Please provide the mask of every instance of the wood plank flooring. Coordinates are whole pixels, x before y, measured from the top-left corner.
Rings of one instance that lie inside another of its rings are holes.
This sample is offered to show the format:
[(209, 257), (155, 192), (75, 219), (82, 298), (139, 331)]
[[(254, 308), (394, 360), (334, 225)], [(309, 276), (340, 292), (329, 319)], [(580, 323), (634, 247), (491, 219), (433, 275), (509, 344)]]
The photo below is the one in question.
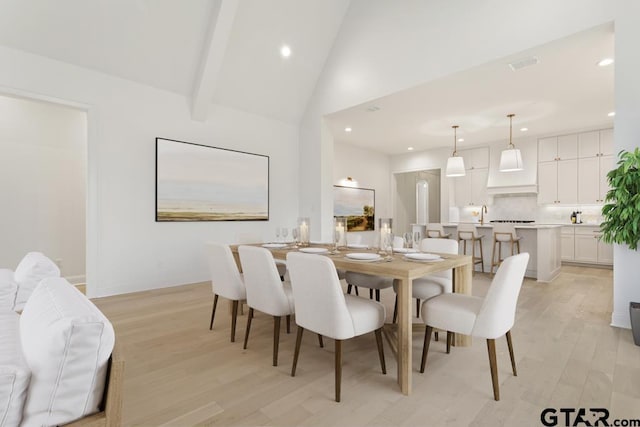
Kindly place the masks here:
[[(333, 341), (326, 339), (324, 349), (319, 348), (315, 335), (304, 334), (296, 378), (290, 375), (296, 328), (288, 335), (282, 327), (278, 368), (271, 366), (273, 320), (269, 317), (256, 312), (247, 350), (241, 349), (247, 314), (239, 317), (236, 343), (229, 343), (230, 319), (226, 302), (219, 303), (213, 331), (208, 330), (212, 301), (210, 283), (189, 285), (93, 300), (113, 323), (126, 360), (123, 425), (128, 426), (462, 426), (541, 425), (540, 414), (545, 407), (602, 407), (610, 409), (612, 418), (640, 418), (640, 347), (634, 346), (630, 331), (609, 327), (612, 304), (612, 271), (577, 267), (563, 267), (561, 275), (551, 285), (526, 280), (519, 298), (516, 324), (512, 332), (519, 377), (512, 376), (506, 339), (496, 341), (501, 401), (493, 401), (486, 343), (477, 338), (471, 347), (453, 348), (451, 354), (445, 355), (445, 341), (432, 342), (425, 374), (418, 373), (423, 334), (415, 332), (413, 341), (414, 367), (413, 394), (407, 397), (402, 395), (396, 382), (396, 361), (386, 346), (387, 375), (381, 375), (373, 334), (344, 342), (342, 403), (333, 402)], [(485, 295), (490, 282), (489, 276), (477, 273), (473, 279), (474, 295)], [(389, 319), (393, 310), (393, 291), (382, 292)]]

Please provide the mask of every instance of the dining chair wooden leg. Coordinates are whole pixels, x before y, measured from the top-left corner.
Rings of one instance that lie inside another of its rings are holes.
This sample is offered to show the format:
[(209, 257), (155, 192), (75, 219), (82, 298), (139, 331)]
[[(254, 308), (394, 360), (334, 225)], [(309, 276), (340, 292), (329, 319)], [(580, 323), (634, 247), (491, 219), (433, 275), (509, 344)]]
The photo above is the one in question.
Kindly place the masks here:
[(290, 325), (291, 315), (287, 315), (286, 318), (286, 333), (289, 334), (290, 334)]
[(375, 330), (376, 341), (377, 345), (380, 362), (383, 375), (384, 374), (386, 374), (386, 366), (383, 346), (382, 335), (382, 328)]
[(340, 403), (341, 397), (341, 388), (342, 366), (342, 340), (335, 339), (335, 344), (335, 401)]
[(213, 305), (210, 323), (210, 330), (212, 330), (215, 315), (218, 299), (218, 295), (216, 294), (215, 293), (214, 298)]
[(238, 310), (239, 302), (238, 300), (234, 300), (232, 304), (232, 313), (231, 338), (231, 342), (235, 342), (235, 335), (237, 319)]
[(278, 362), (278, 354), (279, 340), (280, 330), (281, 316), (274, 316), (274, 326), (273, 349), (273, 366), (277, 366)]
[(373, 289), (369, 289), (370, 299), (373, 300)]
[(439, 341), (439, 333), (436, 329), (436, 331), (434, 331), (434, 339), (435, 341)]
[(348, 284), (347, 289), (347, 294), (351, 294), (351, 293), (353, 286), (350, 284)]
[(513, 374), (515, 376), (517, 376), (516, 364), (514, 354), (512, 340), (510, 330), (506, 333), (507, 342), (510, 356)]
[(397, 319), (398, 302), (398, 298), (397, 294), (396, 294), (394, 306), (394, 309), (392, 323), (396, 323)]
[(249, 310), (247, 321), (245, 336), (244, 341), (243, 349), (247, 349), (248, 341), (253, 314), (253, 308), (250, 307)]
[(500, 400), (499, 389), (498, 377), (497, 366), (496, 354), (495, 343), (495, 339), (487, 339), (487, 344), (490, 366), (492, 382), (493, 388), (494, 400), (498, 401)]
[(449, 331), (447, 331), (447, 336), (446, 341), (447, 339), (446, 346), (446, 353), (448, 354), (450, 353), (451, 345), (453, 341), (453, 333)]
[(317, 334), (319, 343), (319, 346), (322, 348), (324, 348), (323, 338), (321, 334)]
[(421, 362), (420, 372), (423, 373), (425, 369), (428, 350), (429, 348), (430, 340), (433, 328), (432, 327), (427, 325), (425, 329), (425, 333), (423, 347)]
[(378, 302), (380, 302), (380, 289), (376, 289), (375, 292), (375, 300)]
[(420, 299), (416, 299), (416, 317), (420, 318)]
[(302, 337), (304, 330), (305, 329), (300, 326), (298, 326), (298, 328), (295, 347), (291, 375), (292, 377), (295, 376), (300, 349), (301, 345)]

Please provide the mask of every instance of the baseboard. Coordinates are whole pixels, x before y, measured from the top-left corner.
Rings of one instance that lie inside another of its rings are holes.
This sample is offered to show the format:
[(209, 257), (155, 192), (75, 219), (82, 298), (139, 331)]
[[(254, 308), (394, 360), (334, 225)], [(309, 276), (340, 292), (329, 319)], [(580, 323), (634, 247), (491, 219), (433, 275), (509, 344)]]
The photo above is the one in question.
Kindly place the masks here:
[(87, 283), (86, 282), (86, 276), (84, 275), (77, 275), (73, 276), (65, 276), (64, 278), (70, 283), (74, 285)]
[(612, 313), (611, 327), (612, 326), (627, 329), (631, 329), (631, 325), (630, 316), (628, 310), (623, 313)]

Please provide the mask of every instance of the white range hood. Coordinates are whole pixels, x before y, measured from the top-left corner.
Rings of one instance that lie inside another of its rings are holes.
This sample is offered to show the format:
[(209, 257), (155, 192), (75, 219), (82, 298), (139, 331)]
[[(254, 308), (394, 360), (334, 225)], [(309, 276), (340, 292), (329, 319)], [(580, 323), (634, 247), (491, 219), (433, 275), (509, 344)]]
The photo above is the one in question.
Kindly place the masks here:
[(495, 186), (487, 188), (487, 195), (498, 195), (521, 194), (530, 194), (534, 195), (538, 193), (538, 185), (509, 185), (505, 186)]

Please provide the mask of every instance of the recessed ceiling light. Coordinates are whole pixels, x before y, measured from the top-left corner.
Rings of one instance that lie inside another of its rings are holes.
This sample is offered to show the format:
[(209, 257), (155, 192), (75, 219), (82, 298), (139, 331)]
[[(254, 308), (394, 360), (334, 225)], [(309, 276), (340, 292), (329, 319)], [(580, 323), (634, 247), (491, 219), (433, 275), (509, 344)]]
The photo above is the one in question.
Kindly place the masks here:
[(464, 142), (464, 138), (460, 138), (456, 141), (460, 142)]
[(351, 127), (347, 127), (343, 130), (346, 132), (351, 132), (352, 130), (352, 128)]
[(407, 150), (409, 151), (413, 151), (414, 149), (414, 147), (408, 147)]
[(288, 58), (291, 54), (291, 48), (287, 45), (283, 45), (280, 49), (281, 56), (285, 58)]
[(608, 115), (608, 117), (613, 117), (615, 116), (615, 112), (610, 112), (606, 115)]
[(366, 111), (371, 112), (376, 112), (380, 110), (380, 107), (376, 105), (373, 105), (366, 108)]
[(611, 58), (604, 58), (597, 63), (598, 66), (602, 67), (610, 65), (614, 63), (614, 60)]
[(521, 132), (525, 132), (528, 131), (528, 128), (524, 127), (520, 129)]

